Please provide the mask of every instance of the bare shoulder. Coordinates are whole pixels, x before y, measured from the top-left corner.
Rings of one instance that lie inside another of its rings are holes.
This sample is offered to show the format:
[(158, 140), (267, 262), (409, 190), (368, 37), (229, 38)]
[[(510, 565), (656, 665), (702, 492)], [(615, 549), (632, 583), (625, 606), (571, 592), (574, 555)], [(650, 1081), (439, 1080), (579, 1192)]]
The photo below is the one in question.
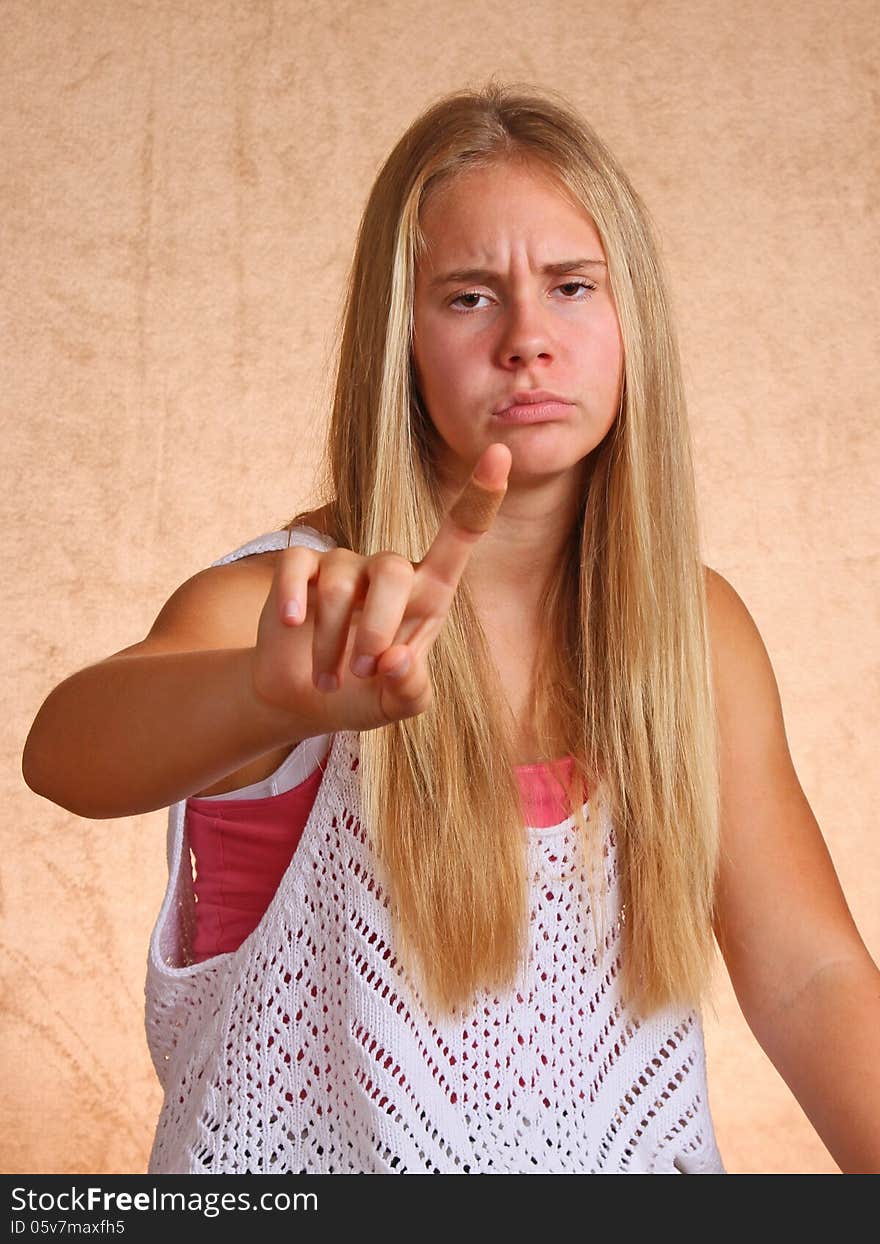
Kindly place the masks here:
[(704, 564), (707, 602), (710, 626), (714, 630), (749, 623), (755, 625), (744, 602), (729, 581), (715, 569)]
[(714, 569), (705, 566), (708, 625), (719, 723), (723, 730), (752, 731), (760, 728), (765, 745), (772, 743), (777, 751), (787, 751), (779, 691), (769, 655), (755, 620), (739, 594), (726, 578)]
[(271, 586), (277, 554), (270, 552), (246, 557), (233, 562), (200, 570), (176, 588), (161, 608), (145, 639), (117, 653), (115, 657), (216, 649), (248, 647), (255, 642), (260, 614)]
[[(258, 625), (282, 550), (272, 549), (198, 571), (176, 589), (161, 608), (146, 638), (106, 659), (172, 652), (191, 652), (219, 648), (249, 648), (256, 642)], [(296, 526), (309, 526), (320, 532), (326, 532), (329, 506), (321, 510), (315, 510), (298, 518)]]
[(766, 658), (766, 650), (755, 620), (740, 595), (727, 579), (711, 567), (705, 566), (707, 610), (710, 640), (714, 659), (728, 669), (739, 660), (759, 661), (762, 654)]

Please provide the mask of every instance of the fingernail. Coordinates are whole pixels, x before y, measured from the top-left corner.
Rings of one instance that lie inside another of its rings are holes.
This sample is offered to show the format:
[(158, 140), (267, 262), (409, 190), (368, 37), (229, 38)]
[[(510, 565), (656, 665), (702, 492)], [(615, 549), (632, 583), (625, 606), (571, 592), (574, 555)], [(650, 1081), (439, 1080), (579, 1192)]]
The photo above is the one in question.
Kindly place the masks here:
[(285, 603), (283, 611), (283, 617), (285, 621), (291, 621), (298, 622), (301, 617), (301, 612), (299, 604), (296, 600), (291, 600)]
[(352, 670), (357, 676), (364, 677), (372, 676), (375, 672), (377, 662), (375, 658), (367, 654), (362, 654), (353, 661)]
[(393, 678), (399, 678), (406, 674), (410, 667), (411, 662), (409, 656), (405, 656), (400, 662), (386, 671), (387, 676)]
[(338, 680), (337, 676), (326, 673), (322, 673), (318, 679), (318, 689), (324, 692), (331, 692), (338, 690)]

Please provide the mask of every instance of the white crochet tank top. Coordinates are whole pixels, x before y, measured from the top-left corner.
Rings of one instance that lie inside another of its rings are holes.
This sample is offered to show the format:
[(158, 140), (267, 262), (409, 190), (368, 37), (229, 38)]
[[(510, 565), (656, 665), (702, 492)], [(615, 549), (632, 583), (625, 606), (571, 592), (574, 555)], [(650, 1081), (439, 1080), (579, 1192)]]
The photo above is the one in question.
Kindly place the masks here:
[[(396, 958), (385, 883), (362, 820), (359, 798), (357, 733), (334, 733), (321, 786), (295, 853), (261, 922), (237, 949), (193, 965), (188, 952), (193, 921), (193, 889), (183, 801), (170, 808), (168, 831), (169, 886), (150, 942), (146, 987), (146, 1038), (165, 1095), (147, 1170), (153, 1173), (724, 1173), (709, 1108), (700, 1013), (668, 1010), (644, 1019), (632, 1013), (619, 989), (620, 918), (613, 827), (601, 818), (609, 904), (604, 971), (598, 962), (585, 877), (571, 865), (580, 852), (574, 816), (555, 826), (527, 830), (531, 884), (529, 953), (515, 988), (501, 996), (485, 991), (455, 1020), (433, 1018)], [(262, 536), (223, 558), (222, 562), (288, 544), (286, 531)], [(289, 540), (325, 550), (333, 541), (301, 526)]]

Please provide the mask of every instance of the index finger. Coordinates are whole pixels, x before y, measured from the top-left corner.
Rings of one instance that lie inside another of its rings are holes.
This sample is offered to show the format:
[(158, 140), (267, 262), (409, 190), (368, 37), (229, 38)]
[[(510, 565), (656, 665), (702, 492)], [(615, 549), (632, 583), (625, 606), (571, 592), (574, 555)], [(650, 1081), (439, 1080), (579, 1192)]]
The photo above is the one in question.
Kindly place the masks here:
[(456, 586), (476, 542), (490, 527), (507, 491), (507, 479), (512, 461), (510, 450), (500, 442), (488, 447), (480, 458), (467, 484), (444, 518), (430, 549), (417, 567), (427, 567), (433, 576), (450, 586)]

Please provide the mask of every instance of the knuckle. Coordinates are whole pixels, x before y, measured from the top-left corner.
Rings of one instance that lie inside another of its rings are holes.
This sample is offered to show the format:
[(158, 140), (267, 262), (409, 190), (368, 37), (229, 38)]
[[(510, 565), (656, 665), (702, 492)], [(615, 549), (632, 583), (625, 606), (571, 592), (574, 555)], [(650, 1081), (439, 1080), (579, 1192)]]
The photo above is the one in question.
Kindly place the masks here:
[(301, 573), (305, 567), (311, 564), (313, 551), (303, 546), (293, 546), (280, 550), (276, 568), (277, 572), (284, 576)]
[(415, 573), (415, 569), (412, 563), (401, 555), (392, 551), (383, 551), (373, 555), (370, 559), (371, 563), (377, 567), (384, 573), (388, 573), (398, 575), (404, 578), (411, 578)]
[(455, 595), (458, 588), (458, 578), (452, 584), (436, 573), (430, 565), (427, 564), (418, 571), (424, 584), (425, 590), (430, 592), (432, 598), (443, 604), (448, 603)]
[(323, 567), (331, 567), (336, 568), (345, 567), (347, 571), (353, 566), (358, 567), (366, 560), (351, 550), (340, 545), (320, 552)]
[(302, 545), (291, 545), (278, 550), (278, 561), (282, 564), (291, 563), (301, 559), (304, 550)]
[(321, 600), (332, 605), (344, 604), (351, 597), (351, 589), (346, 580), (336, 575), (329, 575), (318, 580), (318, 593)]

